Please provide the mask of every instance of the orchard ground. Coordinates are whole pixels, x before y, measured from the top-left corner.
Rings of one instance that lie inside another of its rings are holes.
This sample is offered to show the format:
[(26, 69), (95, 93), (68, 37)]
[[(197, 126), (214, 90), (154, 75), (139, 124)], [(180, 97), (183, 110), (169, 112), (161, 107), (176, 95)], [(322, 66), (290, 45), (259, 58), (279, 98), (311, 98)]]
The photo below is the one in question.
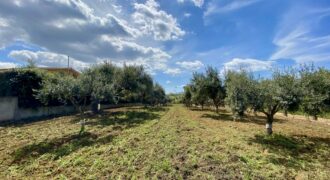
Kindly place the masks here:
[(68, 116), (56, 118), (25, 124), (4, 126), (0, 128), (0, 179), (47, 179), (51, 178), (66, 179), (141, 179), (149, 178), (162, 179), (305, 179), (330, 179), (330, 129), (329, 120), (310, 121), (298, 116), (288, 118), (278, 115), (273, 125), (275, 133), (271, 136), (265, 135), (265, 118), (261, 115), (256, 117), (251, 115), (240, 121), (233, 121), (230, 113), (223, 108), (218, 114), (211, 110), (188, 109), (181, 105), (173, 105), (168, 107), (154, 108), (148, 108), (138, 107), (111, 109), (99, 115), (87, 117), (86, 132), (81, 136), (77, 135), (80, 128), (78, 116)]

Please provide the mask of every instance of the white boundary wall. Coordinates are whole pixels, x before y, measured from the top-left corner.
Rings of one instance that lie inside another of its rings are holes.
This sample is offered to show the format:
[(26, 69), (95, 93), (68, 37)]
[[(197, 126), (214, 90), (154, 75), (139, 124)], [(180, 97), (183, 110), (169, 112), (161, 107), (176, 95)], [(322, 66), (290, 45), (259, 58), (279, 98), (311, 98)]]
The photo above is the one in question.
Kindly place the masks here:
[(18, 109), (17, 104), (18, 104), (18, 100), (17, 97), (0, 97), (0, 122), (3, 121), (11, 120), (15, 119), (14, 115), (16, 114), (16, 110)]
[[(48, 107), (26, 108), (19, 108), (18, 105), (18, 101), (17, 97), (0, 97), (0, 122), (9, 121), (18, 121), (28, 119), (32, 119), (45, 117), (70, 114), (75, 112), (75, 110), (73, 106), (60, 106)], [(121, 107), (141, 105), (139, 104), (117, 104), (115, 105), (102, 105), (101, 108), (102, 109), (116, 108)]]

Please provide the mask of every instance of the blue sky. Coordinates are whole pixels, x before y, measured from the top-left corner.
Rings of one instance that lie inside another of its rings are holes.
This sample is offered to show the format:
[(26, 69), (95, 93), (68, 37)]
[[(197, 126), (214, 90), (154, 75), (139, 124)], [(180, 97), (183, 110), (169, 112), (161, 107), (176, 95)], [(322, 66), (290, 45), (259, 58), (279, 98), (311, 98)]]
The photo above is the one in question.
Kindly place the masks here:
[(204, 70), (206, 66), (211, 65), (219, 69), (219, 72), (244, 68), (262, 76), (268, 76), (271, 69), (275, 67), (280, 68), (313, 62), (317, 66), (330, 68), (330, 0), (175, 0), (31, 0), (0, 1), (0, 68), (18, 67), (24, 65), (28, 59), (32, 59), (40, 66), (65, 67), (69, 55), (71, 60), (71, 66), (79, 70), (83, 69), (104, 61), (110, 61), (120, 67), (123, 63), (142, 65), (151, 73), (155, 80), (165, 87), (167, 92), (178, 92), (182, 90), (182, 86), (189, 82), (192, 72)]

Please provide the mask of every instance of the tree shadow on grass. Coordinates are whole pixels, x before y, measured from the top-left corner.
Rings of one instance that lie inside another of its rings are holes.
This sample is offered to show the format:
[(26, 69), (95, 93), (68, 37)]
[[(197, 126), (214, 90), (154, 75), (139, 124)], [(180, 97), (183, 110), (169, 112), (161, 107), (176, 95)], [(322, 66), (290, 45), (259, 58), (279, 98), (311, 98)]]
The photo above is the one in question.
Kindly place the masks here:
[(201, 116), (203, 118), (207, 118), (215, 120), (231, 121), (233, 121), (233, 117), (231, 115), (227, 114), (221, 114), (223, 113), (215, 114), (206, 113)]
[(148, 112), (161, 112), (168, 111), (169, 109), (169, 105), (167, 106), (149, 106), (145, 107), (143, 106), (135, 107), (131, 107), (125, 108), (128, 110), (135, 111), (144, 110)]
[(0, 127), (20, 127), (33, 125), (33, 123), (41, 122), (45, 122), (54, 120), (56, 118), (68, 116), (74, 115), (77, 113), (65, 113), (67, 114), (56, 115), (52, 115), (39, 117), (24, 119), (17, 121), (8, 121), (0, 122)]
[[(252, 123), (260, 125), (265, 125), (266, 121), (266, 117), (262, 116), (246, 116), (241, 119), (237, 119), (234, 121), (234, 119), (232, 115), (227, 113), (216, 113), (218, 114), (210, 113), (206, 113), (201, 116), (203, 118), (207, 118), (215, 120), (228, 121), (239, 122), (244, 123)], [(274, 119), (274, 123), (284, 123), (285, 121), (286, 120), (278, 119)]]
[[(143, 111), (118, 111), (116, 112), (105, 112), (97, 116), (93, 116), (87, 117), (88, 121), (87, 120), (86, 125), (95, 126), (105, 127), (106, 126), (116, 125), (125, 126), (125, 128), (131, 128), (143, 123), (149, 120), (153, 120), (161, 117), (159, 115), (155, 113)], [(80, 118), (73, 120), (74, 123), (80, 122)]]
[(87, 120), (86, 124), (89, 125), (97, 125), (108, 126), (117, 124), (121, 125), (130, 124), (139, 124), (145, 122), (145, 121), (155, 119), (160, 117), (160, 115), (156, 112), (167, 111), (168, 109), (169, 108), (161, 107), (152, 107), (132, 106), (134, 107), (129, 107), (113, 109), (109, 109), (101, 111), (99, 114), (94, 114), (91, 112), (87, 113), (83, 116), (78, 116), (80, 115), (75, 116), (71, 121), (71, 123), (79, 123), (82, 119), (86, 119)]
[(213, 113), (220, 113), (224, 114), (229, 112), (222, 106), (220, 106), (218, 110), (218, 112), (216, 112), (216, 108), (214, 107), (204, 107), (203, 109), (199, 107), (188, 107), (189, 110), (194, 111), (206, 112)]
[[(108, 143), (112, 141), (115, 133), (110, 134), (106, 136), (98, 137), (99, 135), (86, 132), (82, 135), (72, 135), (64, 136), (60, 138), (56, 138), (51, 140), (46, 140), (42, 142), (35, 144), (31, 144), (23, 147), (15, 151), (12, 155), (14, 159), (12, 163), (22, 163), (31, 159), (35, 159), (45, 154), (51, 154), (55, 160), (56, 159), (68, 155), (84, 147), (91, 146), (98, 144), (104, 144)], [(160, 118), (158, 114), (148, 111), (117, 111), (113, 112), (107, 111), (99, 115), (95, 115), (89, 114), (82, 118), (86, 118), (88, 119), (85, 126), (98, 126), (102, 127), (107, 126), (114, 126), (111, 128), (115, 131), (121, 131), (125, 129), (134, 127), (146, 121), (155, 119)], [(72, 120), (72, 123), (76, 123), (80, 121), (81, 117), (77, 116), (76, 118)]]
[(212, 111), (213, 109), (209, 107), (205, 107), (202, 109), (203, 108), (194, 107), (190, 107), (189, 110), (194, 111)]
[(330, 154), (329, 150), (330, 146), (330, 138), (316, 137), (310, 137), (303, 135), (299, 135), (291, 136), (280, 134), (274, 134), (270, 136), (268, 135), (255, 135), (255, 137), (249, 140), (250, 142), (260, 144), (271, 152), (275, 154), (275, 156), (269, 156), (268, 161), (274, 164), (283, 165), (287, 167), (297, 168), (298, 169), (303, 167), (302, 163), (308, 163), (313, 161), (317, 161), (322, 164), (326, 164), (329, 160)]
[(162, 107), (150, 107), (144, 108), (149, 112), (164, 112), (169, 110), (169, 108), (164, 106), (160, 106)]
[(91, 146), (97, 144), (104, 144), (108, 143), (112, 141), (115, 136), (111, 134), (106, 136), (99, 137), (95, 134), (90, 133), (86, 132), (81, 135), (77, 135), (77, 134), (65, 136), (60, 138), (56, 138), (51, 140), (47, 140), (36, 144), (31, 144), (18, 149), (11, 154), (14, 159), (12, 163), (23, 163), (31, 159), (35, 159), (43, 155), (48, 153), (52, 155), (55, 160), (59, 158), (70, 154), (84, 147)]
[[(113, 114), (120, 114), (120, 111), (115, 111), (113, 112), (105, 110), (104, 112), (99, 114), (100, 115), (95, 115), (90, 112), (86, 112), (86, 114), (82, 117), (76, 113), (75, 112), (71, 113), (61, 114), (63, 115), (56, 115), (46, 116), (35, 118), (25, 119), (18, 121), (10, 121), (0, 122), (0, 127), (19, 127), (33, 125), (33, 123), (38, 122), (43, 122), (55, 120), (53, 119), (56, 118), (67, 116), (72, 116), (76, 115), (72, 122), (75, 123), (79, 123), (82, 118), (93, 119), (98, 118), (102, 118), (102, 116), (107, 116)], [(134, 107), (129, 107), (125, 108), (130, 112), (145, 111), (147, 112), (144, 114), (151, 113), (164, 112), (169, 110), (169, 108), (168, 108), (170, 105), (167, 106), (149, 107), (138, 106)], [(110, 110), (117, 110), (115, 109), (107, 109)]]

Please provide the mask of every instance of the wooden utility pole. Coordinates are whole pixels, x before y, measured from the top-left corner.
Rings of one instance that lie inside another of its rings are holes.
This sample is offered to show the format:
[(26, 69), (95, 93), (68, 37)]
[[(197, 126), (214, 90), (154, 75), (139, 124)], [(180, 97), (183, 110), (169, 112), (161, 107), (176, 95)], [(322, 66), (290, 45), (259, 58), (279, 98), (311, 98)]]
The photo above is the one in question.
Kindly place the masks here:
[(70, 69), (69, 71), (70, 67), (70, 57), (68, 55), (68, 66), (67, 69), (69, 75), (70, 73)]

